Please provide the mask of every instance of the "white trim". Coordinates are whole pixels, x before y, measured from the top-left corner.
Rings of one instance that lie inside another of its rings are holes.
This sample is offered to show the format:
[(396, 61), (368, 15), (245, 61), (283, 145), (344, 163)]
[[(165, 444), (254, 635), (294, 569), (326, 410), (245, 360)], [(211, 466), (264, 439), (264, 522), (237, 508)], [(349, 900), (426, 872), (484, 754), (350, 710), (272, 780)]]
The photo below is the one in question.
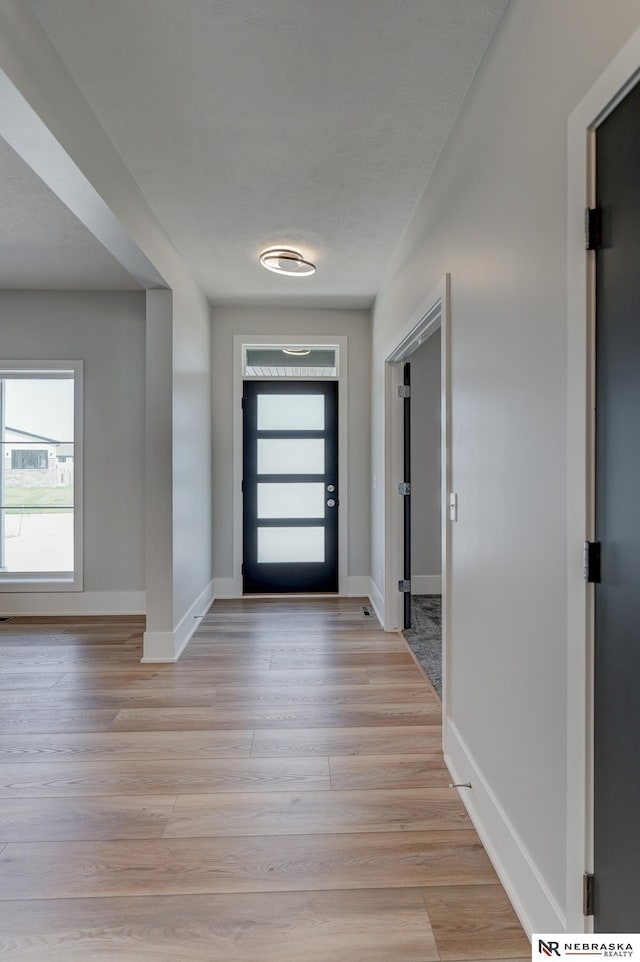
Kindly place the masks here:
[(380, 623), (380, 625), (384, 627), (385, 621), (385, 607), (384, 598), (374, 581), (373, 578), (369, 578), (370, 582), (368, 596)]
[(412, 575), (411, 580), (411, 593), (417, 595), (439, 595), (442, 591), (442, 579), (441, 575)]
[(88, 591), (66, 594), (61, 591), (58, 593), (50, 592), (23, 594), (4, 593), (0, 598), (0, 612), (1, 616), (12, 615), (90, 616), (99, 615), (144, 615), (146, 610), (146, 595), (144, 591)]
[[(450, 276), (448, 273), (424, 300), (387, 349), (385, 367), (385, 570), (384, 600), (381, 609), (385, 619), (381, 621), (386, 631), (399, 631), (402, 627), (402, 596), (398, 589), (398, 582), (402, 577), (402, 522), (401, 499), (397, 493), (401, 478), (402, 406), (398, 401), (398, 388), (401, 382), (401, 361), (405, 360), (432, 334), (439, 329), (441, 333), (441, 529), (442, 555), (441, 583), (442, 605), (442, 642), (443, 718), (447, 720), (449, 699), (448, 669), (451, 634), (451, 525), (448, 512), (448, 496), (451, 489), (451, 393)], [(443, 739), (446, 739), (447, 726), (443, 724)]]
[(213, 582), (215, 599), (230, 599), (242, 597), (242, 589), (238, 593), (235, 578), (214, 578)]
[[(300, 334), (285, 334), (267, 335), (243, 334), (233, 335), (233, 567), (234, 597), (242, 597), (242, 578), (241, 569), (243, 552), (242, 539), (243, 524), (241, 486), (243, 471), (243, 431), (242, 406), (243, 380), (256, 380), (256, 378), (243, 378), (243, 345), (293, 343), (300, 340)], [(305, 337), (304, 344), (310, 347), (329, 344), (338, 347), (340, 361), (339, 378), (309, 378), (304, 380), (338, 380), (338, 459), (340, 508), (338, 522), (339, 566), (339, 594), (348, 596), (348, 523), (349, 491), (348, 468), (348, 338), (344, 336), (330, 336), (315, 335)], [(268, 380), (298, 381), (300, 378), (269, 378)]]
[(7, 593), (25, 593), (23, 594), (56, 592), (71, 593), (82, 592), (82, 586), (75, 585), (73, 572), (36, 572), (32, 573), (24, 572), (2, 572), (3, 576), (10, 575), (6, 579), (2, 578), (0, 582), (0, 606), (2, 602), (2, 597)]
[(408, 321), (394, 340), (393, 344), (386, 357), (387, 363), (394, 363), (406, 360), (434, 333), (440, 329), (440, 320), (441, 304), (445, 297), (446, 277), (424, 300)]
[(140, 663), (152, 663), (177, 662), (199, 625), (201, 619), (207, 612), (214, 600), (214, 584), (211, 580), (206, 586), (187, 611), (173, 631), (147, 631), (144, 635), (143, 656)]
[(55, 377), (65, 372), (73, 375), (74, 391), (74, 482), (73, 486), (74, 572), (4, 572), (0, 573), (0, 593), (79, 592), (83, 590), (84, 573), (83, 558), (83, 490), (84, 437), (83, 433), (84, 387), (83, 378), (84, 364), (83, 360), (0, 360), (0, 378), (2, 371), (21, 373), (26, 376), (32, 373), (44, 378), (48, 373)]
[(585, 921), (582, 913), (580, 880), (584, 871), (593, 871), (593, 686), (593, 588), (584, 583), (582, 569), (583, 541), (592, 539), (594, 534), (595, 444), (594, 424), (591, 414), (594, 398), (594, 299), (595, 267), (594, 256), (584, 251), (584, 209), (595, 202), (594, 151), (595, 130), (638, 80), (640, 73), (640, 30), (636, 30), (570, 116), (568, 128), (568, 315), (567, 492), (567, 671), (567, 806), (566, 839), (567, 887), (566, 894), (568, 931), (591, 931), (592, 920)]
[(459, 795), (529, 938), (535, 932), (566, 932), (566, 920), (559, 905), (548, 888), (530, 853), (511, 822), (453, 722), (449, 718), (446, 723), (447, 730), (445, 761), (455, 783), (470, 782), (472, 787), (459, 789)]
[(385, 451), (384, 456), (385, 474), (385, 566), (383, 591), (385, 600), (385, 631), (399, 631), (403, 627), (403, 613), (402, 598), (398, 590), (398, 582), (403, 576), (403, 551), (402, 534), (403, 516), (401, 499), (397, 495), (398, 485), (403, 479), (401, 466), (403, 461), (402, 405), (398, 401), (398, 389), (402, 381), (401, 364), (387, 361), (385, 365)]
[(369, 576), (348, 576), (348, 583), (347, 596), (352, 597), (359, 597), (368, 598), (370, 587), (370, 580)]
[(177, 659), (175, 652), (175, 633), (170, 631), (145, 631), (143, 638), (143, 651), (151, 651), (150, 655), (143, 655), (140, 663), (174, 663)]

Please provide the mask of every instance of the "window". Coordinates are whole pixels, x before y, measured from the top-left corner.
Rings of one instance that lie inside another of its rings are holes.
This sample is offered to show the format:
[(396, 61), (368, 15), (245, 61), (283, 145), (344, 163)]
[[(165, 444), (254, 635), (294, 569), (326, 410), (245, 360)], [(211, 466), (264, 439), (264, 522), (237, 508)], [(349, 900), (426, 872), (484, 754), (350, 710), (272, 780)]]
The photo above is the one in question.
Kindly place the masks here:
[(48, 469), (48, 454), (47, 450), (24, 449), (26, 450), (14, 449), (11, 453), (11, 465), (12, 469)]
[(78, 362), (0, 362), (0, 568), (0, 591), (77, 590), (81, 589), (81, 554), (80, 465), (82, 363)]
[(335, 345), (319, 345), (307, 346), (299, 344), (284, 344), (282, 345), (243, 345), (243, 376), (261, 378), (289, 378), (298, 377), (307, 379), (326, 378), (335, 379), (338, 375), (339, 348)]

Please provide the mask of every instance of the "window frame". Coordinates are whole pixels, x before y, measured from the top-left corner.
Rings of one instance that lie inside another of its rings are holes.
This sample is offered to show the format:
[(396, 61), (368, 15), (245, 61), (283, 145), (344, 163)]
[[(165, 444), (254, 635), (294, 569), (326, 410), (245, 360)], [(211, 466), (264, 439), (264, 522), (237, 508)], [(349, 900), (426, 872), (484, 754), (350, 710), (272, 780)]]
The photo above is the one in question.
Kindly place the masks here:
[(83, 381), (84, 366), (81, 360), (0, 360), (0, 381), (13, 378), (36, 379), (46, 379), (72, 377), (74, 384), (74, 495), (73, 523), (74, 561), (74, 571), (12, 572), (0, 571), (0, 593), (12, 592), (83, 591), (83, 420), (84, 400)]

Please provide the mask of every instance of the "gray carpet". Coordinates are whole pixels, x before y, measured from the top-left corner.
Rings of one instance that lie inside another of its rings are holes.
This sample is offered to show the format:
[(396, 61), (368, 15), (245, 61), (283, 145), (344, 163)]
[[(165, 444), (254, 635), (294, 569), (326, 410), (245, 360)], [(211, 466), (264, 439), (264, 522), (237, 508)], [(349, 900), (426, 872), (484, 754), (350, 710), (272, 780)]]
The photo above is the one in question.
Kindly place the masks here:
[(438, 694), (442, 697), (442, 628), (441, 595), (413, 595), (412, 600), (412, 628), (406, 630), (402, 633), (431, 680)]

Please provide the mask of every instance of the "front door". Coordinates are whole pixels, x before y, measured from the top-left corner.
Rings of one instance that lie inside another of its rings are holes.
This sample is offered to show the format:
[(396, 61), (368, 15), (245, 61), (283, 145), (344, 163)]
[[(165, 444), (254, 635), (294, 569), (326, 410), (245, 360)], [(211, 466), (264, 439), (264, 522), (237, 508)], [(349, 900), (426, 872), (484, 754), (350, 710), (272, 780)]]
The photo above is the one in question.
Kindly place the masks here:
[(334, 381), (274, 381), (245, 381), (243, 402), (244, 422), (243, 521), (243, 593), (302, 592), (338, 592), (338, 384)]
[(601, 582), (595, 585), (595, 821), (594, 825), (595, 931), (616, 933), (637, 932), (640, 915), (640, 646), (640, 144), (640, 86), (635, 87), (598, 129), (596, 136), (596, 201), (602, 212), (602, 244), (596, 255), (596, 538), (601, 544)]

